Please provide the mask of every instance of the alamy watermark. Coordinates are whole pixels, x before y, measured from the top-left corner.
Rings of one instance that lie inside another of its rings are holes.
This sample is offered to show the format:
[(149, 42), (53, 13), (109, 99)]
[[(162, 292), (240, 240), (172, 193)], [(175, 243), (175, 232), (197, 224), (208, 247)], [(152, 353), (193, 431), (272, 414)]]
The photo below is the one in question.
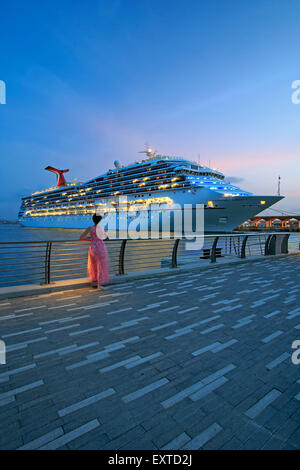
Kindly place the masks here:
[[(111, 238), (124, 239), (158, 239), (160, 238), (169, 239), (173, 238), (186, 240), (185, 250), (201, 250), (204, 240), (204, 204), (182, 204), (175, 203), (171, 200), (164, 204), (147, 203), (150, 202), (144, 199), (140, 205), (137, 201), (128, 200), (126, 196), (121, 196), (116, 204), (103, 218), (101, 222), (101, 226), (108, 231)], [(96, 213), (99, 215), (103, 215), (101, 208), (97, 208)]]
[(291, 100), (293, 104), (300, 104), (300, 80), (294, 80), (291, 85), (292, 89), (294, 89), (296, 90), (292, 93)]
[(0, 340), (0, 365), (5, 365), (6, 363), (6, 345), (4, 341), (2, 340)]
[(0, 80), (0, 104), (6, 104), (6, 85), (4, 81)]
[(293, 340), (292, 346), (291, 346), (293, 350), (296, 350), (292, 353), (291, 360), (294, 365), (299, 365), (300, 363), (300, 340), (295, 340), (294, 342)]

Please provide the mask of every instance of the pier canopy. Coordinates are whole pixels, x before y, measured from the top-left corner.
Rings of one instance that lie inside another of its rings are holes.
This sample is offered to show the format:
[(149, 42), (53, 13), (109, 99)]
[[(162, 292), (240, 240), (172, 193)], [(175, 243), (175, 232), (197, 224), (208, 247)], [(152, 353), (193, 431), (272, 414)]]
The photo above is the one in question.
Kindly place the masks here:
[(275, 216), (265, 215), (262, 217), (253, 217), (247, 220), (241, 225), (237, 227), (237, 231), (240, 230), (276, 230), (276, 231), (280, 230), (285, 231), (289, 230), (294, 231), (300, 231), (300, 214), (299, 216), (292, 214), (288, 215), (279, 215)]
[(260, 219), (257, 224), (257, 225), (263, 227), (261, 226), (266, 226), (266, 220), (264, 219)]
[(243, 225), (246, 227), (251, 227), (252, 224), (250, 220), (246, 220), (248, 221), (245, 221)]
[(275, 225), (280, 225), (281, 226), (282, 225), (282, 221), (279, 219), (274, 219), (271, 223), (273, 224), (271, 225), (277, 226)]

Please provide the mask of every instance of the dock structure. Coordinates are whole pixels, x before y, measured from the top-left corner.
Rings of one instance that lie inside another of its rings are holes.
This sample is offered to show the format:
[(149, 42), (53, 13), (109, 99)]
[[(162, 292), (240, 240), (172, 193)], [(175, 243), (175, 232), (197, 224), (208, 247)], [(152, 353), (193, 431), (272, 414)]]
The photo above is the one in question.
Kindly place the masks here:
[(2, 299), (0, 303), (0, 338), (5, 343), (6, 363), (0, 365), (0, 449), (290, 449), (300, 449), (300, 366), (296, 362), (297, 350), (291, 346), (300, 338), (300, 253), (264, 256), (259, 260), (223, 263), (216, 259), (212, 269), (170, 269), (162, 276), (149, 272), (148, 276), (127, 278), (127, 282), (110, 284), (99, 291), (88, 287), (43, 293), (31, 296)]
[(268, 230), (272, 231), (276, 230), (281, 231), (300, 231), (300, 215), (280, 215), (276, 214), (278, 215), (258, 216), (253, 217), (246, 221), (242, 224), (238, 226), (237, 230), (256, 230), (263, 231)]

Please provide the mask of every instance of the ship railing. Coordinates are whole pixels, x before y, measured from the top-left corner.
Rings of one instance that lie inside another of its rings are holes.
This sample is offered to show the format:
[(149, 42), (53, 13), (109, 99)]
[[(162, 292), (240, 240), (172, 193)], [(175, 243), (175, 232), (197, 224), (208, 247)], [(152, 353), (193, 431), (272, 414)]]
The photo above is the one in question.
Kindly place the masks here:
[[(300, 252), (300, 232), (248, 233), (218, 234), (206, 235), (193, 241), (185, 239), (121, 239), (105, 241), (109, 253), (110, 267), (111, 274), (122, 276), (129, 273), (154, 270), (163, 269), (167, 271), (177, 267), (204, 266), (213, 263), (221, 264), (225, 261), (241, 259), (249, 259), (264, 258), (270, 255), (275, 255)], [(69, 240), (51, 240), (47, 241), (9, 242), (0, 242), (0, 287), (14, 286), (32, 284), (50, 284), (59, 281), (78, 279), (87, 277), (87, 265), (89, 245), (89, 241)]]

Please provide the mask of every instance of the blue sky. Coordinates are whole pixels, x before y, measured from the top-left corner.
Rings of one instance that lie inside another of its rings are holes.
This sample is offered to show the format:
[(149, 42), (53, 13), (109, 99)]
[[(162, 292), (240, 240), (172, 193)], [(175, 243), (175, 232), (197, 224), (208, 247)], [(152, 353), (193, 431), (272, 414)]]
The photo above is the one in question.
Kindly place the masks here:
[(241, 178), (240, 187), (262, 195), (276, 193), (278, 174), (282, 176), (282, 192), (287, 198), (276, 207), (300, 214), (300, 136), (300, 105), (291, 104), (292, 82), (300, 78), (300, 4), (298, 0), (192, 0), (186, 1), (170, 0), (89, 0), (31, 1), (10, 1), (1, 6), (0, 55), (0, 79), (5, 81), (7, 89), (7, 103), (0, 106), (0, 149), (2, 174), (0, 192), (0, 217), (16, 218), (21, 196), (53, 184), (54, 176), (43, 169), (48, 165), (70, 169), (69, 179), (87, 180), (107, 170), (116, 158), (125, 164), (134, 161), (147, 141), (160, 152), (196, 159), (200, 153), (200, 162), (217, 167), (227, 175)]

